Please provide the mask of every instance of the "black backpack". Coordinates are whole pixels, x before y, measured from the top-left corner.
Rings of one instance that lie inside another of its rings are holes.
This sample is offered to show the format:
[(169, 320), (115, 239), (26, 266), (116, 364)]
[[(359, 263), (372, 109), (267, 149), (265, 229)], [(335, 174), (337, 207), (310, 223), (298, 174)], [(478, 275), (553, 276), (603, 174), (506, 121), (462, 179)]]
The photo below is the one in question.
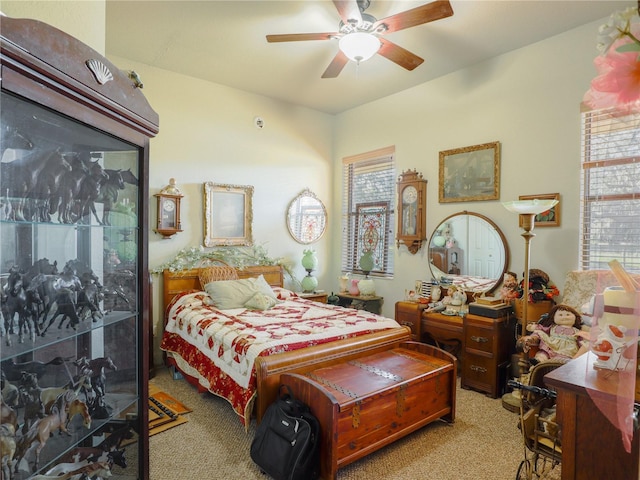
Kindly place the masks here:
[[(286, 385), (280, 385), (280, 397), (268, 407), (261, 422), (258, 426), (250, 450), (251, 458), (260, 468), (276, 480), (314, 480), (319, 477), (320, 457), (319, 459), (320, 426), (318, 420), (312, 415), (308, 406), (293, 396), (290, 388)], [(286, 393), (281, 394), (284, 386)]]

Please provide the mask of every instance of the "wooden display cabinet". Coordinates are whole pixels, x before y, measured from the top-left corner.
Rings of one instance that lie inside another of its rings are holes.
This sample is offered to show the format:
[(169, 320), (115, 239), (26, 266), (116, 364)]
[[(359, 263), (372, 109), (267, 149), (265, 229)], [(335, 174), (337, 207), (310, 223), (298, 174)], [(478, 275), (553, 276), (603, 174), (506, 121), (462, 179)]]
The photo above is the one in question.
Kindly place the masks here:
[[(112, 465), (111, 479), (148, 479), (148, 405), (149, 339), (148, 224), (148, 183), (149, 139), (158, 133), (158, 118), (132, 79), (95, 51), (60, 30), (34, 20), (0, 17), (1, 146), (0, 279), (2, 287), (2, 312), (7, 330), (3, 335), (0, 354), (3, 388), (13, 384), (17, 398), (3, 397), (16, 414), (8, 423), (28, 433), (16, 437), (17, 452), (10, 462), (14, 480), (23, 480), (48, 471), (78, 447), (93, 447), (108, 439), (128, 438), (123, 451), (127, 466)], [(29, 417), (27, 413), (50, 388), (59, 389), (38, 416)], [(40, 455), (35, 454), (35, 434), (52, 425), (57, 428), (43, 435)], [(57, 435), (58, 426), (67, 425), (68, 435)]]

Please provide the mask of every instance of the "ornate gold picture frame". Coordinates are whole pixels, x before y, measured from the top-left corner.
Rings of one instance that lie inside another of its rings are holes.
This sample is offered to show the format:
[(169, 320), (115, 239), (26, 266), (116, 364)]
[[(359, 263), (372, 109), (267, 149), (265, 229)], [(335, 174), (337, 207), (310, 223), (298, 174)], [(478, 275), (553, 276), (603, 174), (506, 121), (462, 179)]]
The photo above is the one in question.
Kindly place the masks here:
[(483, 144), (443, 151), (439, 155), (439, 203), (492, 200), (498, 200), (500, 196), (500, 142), (491, 142)]
[(204, 187), (204, 247), (223, 246), (249, 246), (253, 245), (252, 232), (252, 199), (254, 187), (223, 184), (216, 184), (212, 182), (205, 182)]
[[(534, 227), (551, 227), (560, 226), (560, 193), (552, 193), (550, 194), (524, 195), (519, 196), (519, 200), (532, 200), (536, 199), (541, 200), (558, 200), (558, 203), (550, 209), (535, 216)], [(520, 227), (522, 227), (522, 222), (520, 219)]]

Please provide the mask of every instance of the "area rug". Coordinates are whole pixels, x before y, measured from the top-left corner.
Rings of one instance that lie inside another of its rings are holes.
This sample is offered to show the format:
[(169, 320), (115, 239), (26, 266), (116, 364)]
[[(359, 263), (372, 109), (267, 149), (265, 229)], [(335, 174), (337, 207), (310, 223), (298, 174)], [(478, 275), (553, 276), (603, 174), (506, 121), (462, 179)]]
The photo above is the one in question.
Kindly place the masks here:
[(191, 409), (167, 393), (162, 391), (150, 382), (149, 387), (149, 436), (157, 434), (182, 424), (186, 423), (188, 419), (185, 414), (191, 412)]

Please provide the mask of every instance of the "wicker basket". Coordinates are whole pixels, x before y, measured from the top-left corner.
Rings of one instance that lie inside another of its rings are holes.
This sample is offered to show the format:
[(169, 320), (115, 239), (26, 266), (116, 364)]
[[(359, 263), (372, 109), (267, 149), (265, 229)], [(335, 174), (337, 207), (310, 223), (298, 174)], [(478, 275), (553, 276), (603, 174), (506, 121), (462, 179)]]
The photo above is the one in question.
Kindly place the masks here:
[(221, 261), (216, 261), (216, 265), (212, 265), (198, 269), (198, 275), (201, 286), (203, 288), (209, 283), (214, 281), (231, 280), (236, 280), (239, 278), (236, 269)]

